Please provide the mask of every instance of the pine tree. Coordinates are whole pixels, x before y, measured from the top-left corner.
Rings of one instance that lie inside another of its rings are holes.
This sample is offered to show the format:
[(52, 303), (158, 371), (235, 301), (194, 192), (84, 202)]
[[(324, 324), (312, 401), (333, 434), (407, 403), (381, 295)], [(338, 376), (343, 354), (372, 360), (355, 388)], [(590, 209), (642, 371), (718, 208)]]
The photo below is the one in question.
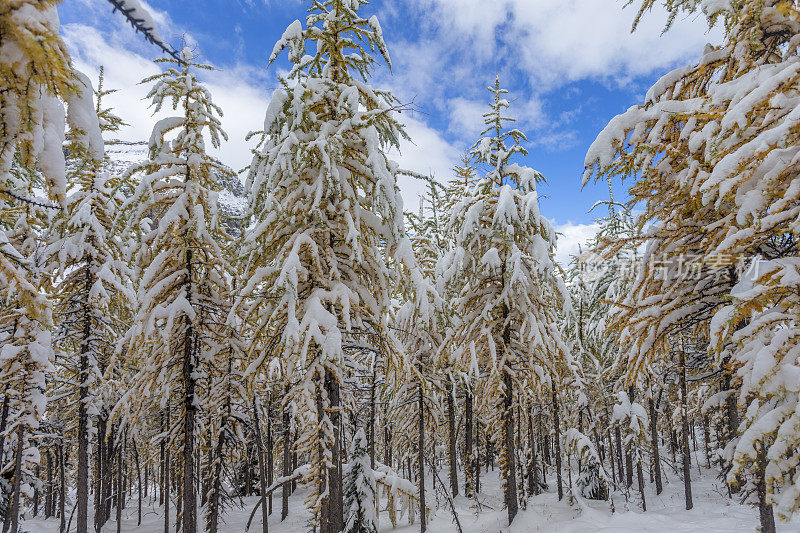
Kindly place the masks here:
[(369, 457), (367, 451), (367, 441), (363, 429), (358, 429), (353, 438), (350, 453), (350, 461), (345, 468), (344, 477), (344, 495), (345, 517), (344, 533), (376, 533), (378, 524), (377, 507), (377, 495), (374, 475), (369, 463)]
[[(100, 87), (96, 107), (93, 103), (91, 82), (80, 74), (81, 92), (69, 110), (70, 134), (70, 183), (64, 209), (58, 213), (51, 228), (50, 242), (45, 253), (54, 282), (53, 292), (60, 325), (54, 342), (65, 355), (65, 373), (60, 376), (64, 381), (78, 385), (63, 391), (77, 402), (77, 416), (72, 409), (61, 415), (66, 421), (77, 420), (77, 532), (84, 533), (88, 530), (88, 504), (89, 448), (93, 414), (99, 411), (97, 403), (97, 383), (102, 377), (101, 363), (114, 348), (121, 329), (118, 319), (125, 315), (123, 308), (133, 300), (128, 284), (129, 275), (118, 236), (114, 235), (114, 221), (123, 199), (119, 189), (125, 183), (117, 177), (109, 176), (103, 169), (103, 141), (100, 130), (114, 131), (120, 120), (101, 107), (100, 95), (105, 94)], [(101, 127), (98, 114), (107, 119)]]
[[(711, 24), (722, 18), (725, 28), (725, 42), (719, 47), (708, 46), (697, 64), (668, 73), (648, 92), (644, 106), (636, 106), (612, 121), (590, 150), (587, 160), (587, 179), (594, 168), (613, 174), (642, 173), (632, 189), (634, 200), (647, 206), (639, 222), (641, 228), (658, 219), (658, 227), (649, 233), (648, 255), (657, 252), (671, 263), (660, 277), (640, 275), (638, 286), (651, 286), (634, 297), (652, 309), (634, 311), (641, 316), (654, 316), (645, 334), (632, 328), (630, 339), (644, 339), (635, 352), (669, 353), (669, 345), (681, 342), (680, 330), (702, 340), (713, 336), (711, 347), (715, 352), (728, 425), (729, 457), (734, 458), (736, 448), (742, 452), (729, 475), (730, 482), (748, 471), (756, 481), (763, 531), (774, 530), (768, 492), (784, 486), (797, 460), (785, 458), (783, 443), (768, 451), (784, 419), (779, 415), (772, 419), (763, 412), (756, 414), (763, 400), (754, 399), (763, 384), (764, 398), (779, 405), (784, 394), (764, 383), (753, 388), (751, 384), (770, 373), (753, 375), (755, 360), (762, 360), (760, 346), (759, 336), (772, 327), (782, 331), (794, 319), (771, 321), (780, 315), (771, 312), (775, 295), (790, 286), (779, 273), (782, 260), (791, 263), (796, 255), (796, 192), (794, 187), (797, 113), (794, 105), (798, 56), (795, 36), (800, 32), (798, 11), (794, 2), (740, 0), (729, 2), (664, 1), (672, 13), (703, 8)], [(767, 273), (759, 289), (745, 290), (751, 285), (739, 267), (746, 262), (760, 266), (764, 258)], [(687, 278), (676, 275), (674, 266), (679, 256), (695, 256), (699, 273)], [(758, 428), (745, 439), (738, 439), (737, 395), (739, 404), (751, 409), (743, 428)], [(796, 506), (787, 490), (781, 507), (791, 513)], [(646, 365), (644, 358), (631, 364), (635, 373)], [(769, 430), (754, 421), (774, 420)], [(645, 1), (642, 13), (656, 2)], [(629, 316), (623, 320), (644, 323)], [(772, 368), (778, 376), (780, 363)]]
[[(229, 239), (220, 223), (217, 207), (218, 182), (214, 173), (227, 170), (205, 152), (204, 133), (216, 148), (226, 137), (220, 126), (221, 109), (213, 103), (208, 89), (199, 83), (192, 69), (209, 69), (192, 61), (192, 52), (184, 48), (180, 70), (173, 67), (144, 81), (155, 83), (149, 94), (156, 113), (166, 102), (181, 115), (161, 119), (154, 128), (150, 141), (150, 160), (130, 172), (142, 171), (143, 175), (132, 197), (126, 201), (127, 231), (138, 237), (133, 257), (136, 268), (138, 309), (124, 344), (127, 362), (137, 370), (127, 391), (115, 409), (115, 419), (133, 421), (144, 406), (137, 398), (151, 398), (163, 407), (177, 403), (175, 420), (181, 429), (171, 433), (170, 447), (181, 452), (182, 530), (186, 533), (196, 532), (196, 483), (195, 441), (202, 439), (198, 432), (198, 410), (202, 410), (208, 390), (202, 390), (202, 362), (206, 353), (228, 336), (225, 326), (231, 267), (223, 249)], [(177, 64), (177, 60), (167, 59), (158, 62)]]
[[(270, 63), (287, 47), (293, 67), (273, 96), (265, 120), (265, 129), (245, 183), (255, 227), (245, 238), (242, 255), (245, 284), (238, 302), (258, 344), (250, 348), (257, 356), (249, 368), (257, 368), (269, 357), (280, 357), (290, 390), (285, 401), (293, 406), (299, 433), (296, 452), (309, 458), (307, 503), (315, 526), (325, 533), (342, 529), (341, 452), (338, 447), (339, 409), (348, 356), (345, 352), (346, 339), (387, 339), (389, 354), (400, 350), (387, 330), (396, 271), (406, 268), (411, 276), (417, 267), (403, 228), (402, 203), (396, 185), (397, 166), (385, 154), (405, 134), (394, 116), (397, 102), (392, 95), (367, 85), (376, 51), (390, 62), (377, 17), (364, 19), (356, 12), (362, 3), (337, 0), (310, 3), (305, 30), (299, 20), (291, 24), (274, 48)], [(421, 273), (411, 278), (421, 284)]]
[(564, 360), (567, 349), (561, 338), (556, 312), (567, 299), (566, 288), (558, 276), (552, 257), (555, 234), (548, 221), (539, 214), (536, 183), (543, 178), (538, 172), (511, 162), (512, 157), (524, 157), (528, 153), (519, 143), (526, 138), (518, 129), (504, 130), (504, 123), (510, 120), (504, 114), (509, 105), (498, 78), (490, 89), (493, 98), (490, 111), (484, 115), (487, 128), (473, 149), (474, 157), (488, 167), (488, 172), (451, 210), (449, 226), (456, 232), (455, 246), (445, 255), (438, 268), (445, 284), (454, 285), (454, 293), (459, 296), (452, 306), (461, 319), (454, 327), (445, 344), (464, 371), (476, 377), (483, 368), (489, 373), (491, 392), (484, 401), (498, 403), (486, 408), (492, 415), (493, 436), (500, 449), (500, 459), (509, 523), (517, 513), (517, 494), (514, 437), (514, 391), (537, 390), (541, 384), (533, 366), (537, 364), (550, 369), (549, 376), (557, 376), (556, 363)]

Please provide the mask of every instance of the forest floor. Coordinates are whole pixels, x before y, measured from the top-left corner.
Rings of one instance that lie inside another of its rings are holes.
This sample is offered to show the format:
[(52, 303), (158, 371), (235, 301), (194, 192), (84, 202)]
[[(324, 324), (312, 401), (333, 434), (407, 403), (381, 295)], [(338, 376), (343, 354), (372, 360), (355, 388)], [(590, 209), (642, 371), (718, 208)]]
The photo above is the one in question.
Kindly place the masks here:
[[(567, 490), (562, 501), (557, 500), (555, 480), (548, 477), (549, 487), (546, 492), (529, 500), (526, 510), (521, 508), (512, 526), (508, 528), (506, 512), (502, 508), (499, 469), (483, 474), (479, 507), (473, 500), (460, 496), (454, 501), (464, 533), (518, 533), (541, 532), (574, 533), (597, 532), (687, 532), (720, 533), (758, 531), (758, 513), (756, 508), (740, 504), (737, 498), (729, 498), (725, 486), (715, 478), (715, 470), (699, 469), (694, 462), (692, 485), (695, 508), (689, 511), (685, 510), (682, 479), (669, 466), (665, 465), (666, 480), (662, 494), (656, 496), (654, 485), (646, 482), (645, 492), (647, 511), (641, 512), (641, 499), (638, 491), (631, 491), (627, 499), (624, 492), (614, 491), (609, 501), (570, 500)], [(273, 499), (273, 512), (269, 521), (269, 533), (305, 533), (308, 516), (303, 505), (306, 490), (298, 489), (290, 499), (290, 512), (286, 521), (280, 522), (280, 495)], [(135, 499), (129, 502), (123, 512), (121, 532), (160, 533), (164, 531), (163, 509), (145, 498), (141, 525), (137, 527), (138, 511)], [(236, 505), (227, 509), (220, 526), (220, 533), (242, 533), (258, 497), (249, 497), (236, 501)], [(446, 502), (431, 495), (428, 500), (432, 515), (428, 527), (428, 533), (451, 533), (457, 530)], [(21, 531), (32, 533), (58, 533), (59, 521), (53, 518), (46, 520), (40, 517), (24, 520)], [(381, 512), (379, 532), (413, 533), (419, 530), (419, 523), (409, 524), (407, 516), (398, 516), (397, 527), (393, 529), (386, 512)], [(788, 523), (777, 522), (777, 532), (784, 533), (800, 531), (800, 518)], [(261, 533), (260, 509), (254, 517), (250, 532)], [(117, 532), (116, 523), (112, 518), (103, 529), (103, 533)], [(170, 532), (174, 531), (175, 508), (172, 508)], [(445, 467), (439, 475), (446, 474)]]

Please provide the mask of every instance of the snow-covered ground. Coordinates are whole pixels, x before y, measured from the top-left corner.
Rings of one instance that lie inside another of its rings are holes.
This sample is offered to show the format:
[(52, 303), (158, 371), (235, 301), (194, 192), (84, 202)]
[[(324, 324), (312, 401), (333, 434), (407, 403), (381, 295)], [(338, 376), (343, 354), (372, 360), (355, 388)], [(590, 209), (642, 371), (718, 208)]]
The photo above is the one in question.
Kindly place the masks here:
[[(690, 512), (684, 509), (683, 485), (679, 477), (668, 468), (666, 473), (668, 480), (661, 495), (656, 496), (653, 484), (646, 483), (647, 512), (641, 512), (639, 492), (632, 492), (627, 502), (624, 493), (614, 492), (608, 502), (586, 500), (569, 502), (567, 495), (560, 503), (557, 499), (554, 480), (549, 478), (550, 490), (530, 500), (525, 510), (521, 509), (510, 529), (500, 500), (501, 490), (497, 470), (483, 475), (480, 513), (475, 501), (460, 496), (455, 501), (463, 533), (523, 533), (650, 532), (654, 533), (675, 532), (727, 533), (757, 531), (758, 523), (757, 509), (743, 505), (728, 497), (725, 487), (715, 479), (712, 471), (704, 469), (702, 477), (693, 479), (694, 507)], [(306, 524), (308, 516), (303, 507), (304, 490), (300, 489), (290, 498), (290, 514), (285, 522), (280, 522), (280, 495), (275, 498), (269, 524), (270, 533), (298, 533), (308, 531)], [(123, 512), (122, 532), (160, 533), (164, 531), (162, 510), (145, 499), (141, 526), (137, 527), (137, 505), (132, 500)], [(220, 533), (242, 533), (258, 497), (242, 499), (242, 507), (229, 508), (220, 527)], [(431, 495), (427, 503), (433, 508), (428, 533), (448, 533), (457, 531), (445, 502), (441, 501), (437, 511), (435, 498)], [(34, 533), (58, 533), (58, 519), (45, 520), (39, 518), (23, 521), (23, 531)], [(406, 516), (402, 516), (394, 530), (385, 512), (380, 514), (380, 532), (412, 533), (419, 530), (419, 523), (409, 524)], [(800, 519), (789, 524), (778, 522), (776, 531), (786, 533), (800, 531)], [(261, 533), (260, 509), (253, 519), (250, 532)], [(104, 533), (116, 532), (116, 522), (112, 520), (103, 529)], [(174, 528), (175, 510), (171, 509), (171, 515)], [(693, 469), (693, 477), (698, 475), (696, 464)]]

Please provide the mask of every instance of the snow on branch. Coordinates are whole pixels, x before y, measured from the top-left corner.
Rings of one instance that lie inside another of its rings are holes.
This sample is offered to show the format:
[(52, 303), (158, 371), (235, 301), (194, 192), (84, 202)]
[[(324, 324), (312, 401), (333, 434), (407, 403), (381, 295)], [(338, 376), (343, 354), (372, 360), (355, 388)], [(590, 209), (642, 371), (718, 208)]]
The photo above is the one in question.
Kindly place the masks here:
[(137, 33), (143, 33), (145, 40), (159, 47), (166, 53), (181, 63), (184, 62), (179, 52), (163, 40), (153, 19), (149, 12), (143, 7), (139, 0), (107, 0), (112, 4), (114, 12), (119, 11), (133, 27)]

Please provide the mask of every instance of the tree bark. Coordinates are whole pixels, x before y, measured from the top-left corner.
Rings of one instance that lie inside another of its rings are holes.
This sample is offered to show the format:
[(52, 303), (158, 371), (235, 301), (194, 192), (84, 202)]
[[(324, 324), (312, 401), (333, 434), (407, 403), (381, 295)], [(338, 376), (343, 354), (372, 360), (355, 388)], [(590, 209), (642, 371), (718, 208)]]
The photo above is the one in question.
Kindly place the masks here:
[(425, 429), (424, 396), (421, 382), (418, 388), (418, 461), (419, 485), (420, 515), (420, 529), (421, 533), (425, 533), (427, 525), (426, 520), (425, 478), (424, 463)]
[(447, 409), (449, 440), (448, 454), (450, 475), (450, 482), (451, 492), (453, 497), (458, 496), (459, 490), (457, 472), (457, 438), (455, 426), (455, 419), (456, 415), (455, 410), (454, 388), (452, 378), (448, 378), (447, 383)]
[[(270, 487), (272, 485), (274, 478), (274, 446), (272, 430), (272, 395), (270, 394), (268, 398), (267, 415), (267, 454), (265, 459), (267, 467), (267, 482)], [(273, 499), (272, 492), (270, 492), (268, 502), (269, 508), (267, 513), (271, 516), (273, 508)]]
[(687, 398), (686, 365), (684, 349), (680, 349), (680, 355), (681, 377), (681, 394), (682, 416), (682, 444), (684, 489), (685, 497), (686, 509), (690, 511), (693, 507), (690, 465), (689, 430), (687, 411)]
[(59, 508), (60, 524), (59, 529), (60, 533), (65, 533), (66, 527), (66, 504), (65, 500), (66, 496), (66, 470), (65, 459), (66, 459), (63, 446), (63, 442), (60, 442), (58, 446), (59, 458), (59, 481), (60, 485), (59, 504)]
[[(194, 374), (195, 369), (194, 360), (194, 333), (192, 324), (187, 320), (188, 327), (186, 331), (184, 345), (183, 370), (184, 394), (183, 398), (184, 418), (184, 438), (182, 454), (183, 464), (183, 480), (182, 492), (183, 512), (182, 517), (183, 533), (196, 533), (195, 457), (194, 452), (194, 431), (196, 412), (194, 401), (196, 382)], [(190, 290), (191, 277), (191, 261), (192, 255), (191, 250), (187, 250), (187, 292)], [(191, 295), (187, 294), (187, 299), (191, 300)]]
[(759, 504), (760, 526), (761, 524), (760, 533), (775, 533), (776, 529), (772, 506), (768, 503), (765, 478), (765, 474), (767, 463), (766, 450), (764, 444), (757, 444), (758, 448), (757, 462), (758, 466), (757, 481), (757, 489)]
[(651, 442), (651, 446), (653, 458), (653, 466), (656, 489), (656, 494), (660, 495), (663, 489), (662, 480), (658, 440), (657, 421), (657, 417), (658, 415), (655, 402), (652, 398), (649, 398), (650, 424)]
[(14, 463), (15, 467), (13, 476), (11, 505), (9, 511), (9, 516), (4, 525), (4, 533), (10, 529), (11, 533), (17, 533), (18, 531), (20, 508), (20, 494), (22, 461), (22, 456), (24, 449), (23, 436), (24, 438), (24, 431), (22, 425), (17, 425), (17, 442)]
[(559, 502), (563, 497), (562, 465), (561, 462), (560, 435), (558, 405), (557, 394), (555, 389), (552, 394), (554, 425), (555, 460), (557, 477), (558, 496)]
[[(170, 447), (166, 446), (164, 454), (164, 484), (163, 488), (164, 506), (164, 533), (169, 533), (170, 497), (171, 482), (170, 475), (171, 466), (170, 463)], [(168, 404), (165, 413), (165, 421), (166, 435), (169, 435), (170, 429), (170, 409)], [(164, 440), (168, 439), (166, 436)]]
[(512, 376), (506, 367), (503, 372), (503, 389), (501, 409), (503, 420), (503, 435), (504, 455), (503, 460), (504, 502), (507, 508), (509, 525), (512, 523), (518, 511), (516, 472), (516, 453), (514, 439), (513, 387)]
[[(89, 397), (89, 391), (87, 382), (89, 366), (89, 356), (92, 319), (88, 302), (84, 302), (83, 332), (78, 364), (79, 368), (78, 380), (79, 386), (78, 421), (78, 448), (76, 490), (77, 504), (76, 533), (88, 533), (88, 503), (89, 491), (88, 482), (89, 472), (88, 442), (89, 438), (88, 431), (88, 417), (87, 404)], [(87, 299), (92, 288), (93, 278), (90, 269), (86, 267), (85, 284), (85, 295)], [(91, 255), (88, 260), (91, 264)]]
[(262, 533), (268, 533), (268, 519), (269, 513), (266, 498), (267, 481), (266, 476), (266, 470), (264, 458), (264, 450), (257, 404), (256, 396), (254, 394), (253, 399), (254, 423), (255, 423), (257, 444), (256, 450), (258, 455), (259, 475), (262, 518)]
[[(288, 406), (284, 405), (283, 410), (282, 429), (283, 433), (282, 438), (283, 457), (282, 466), (282, 474), (285, 478), (291, 474), (290, 465), (291, 458), (290, 453), (290, 422)], [(288, 515), (288, 506), (291, 486), (288, 482), (282, 485), (282, 498), (281, 521), (285, 520)], [(284, 394), (288, 397), (290, 386), (286, 385)]]
[(468, 387), (465, 391), (465, 440), (464, 461), (466, 473), (465, 493), (467, 497), (473, 497), (476, 493), (475, 488), (477, 475), (476, 471), (478, 467), (474, 458), (473, 447), (474, 449), (473, 438), (473, 419), (472, 392)]
[(646, 506), (646, 502), (644, 488), (644, 481), (642, 468), (641, 459), (638, 459), (636, 467), (637, 473), (638, 486), (642, 501), (642, 510), (645, 511), (647, 510)]

